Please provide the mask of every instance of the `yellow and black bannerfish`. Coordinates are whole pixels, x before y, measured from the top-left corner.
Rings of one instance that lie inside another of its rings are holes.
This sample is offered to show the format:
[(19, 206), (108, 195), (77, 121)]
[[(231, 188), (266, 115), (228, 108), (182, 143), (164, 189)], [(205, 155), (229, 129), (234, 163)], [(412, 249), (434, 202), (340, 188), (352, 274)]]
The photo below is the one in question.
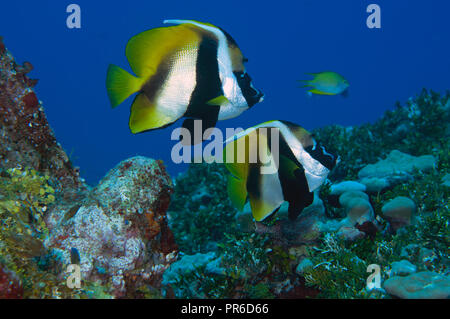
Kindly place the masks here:
[(215, 125), (217, 121), (233, 118), (263, 99), (263, 94), (253, 86), (251, 80), (244, 67), (245, 58), (233, 38), (223, 30), (211, 24), (190, 20), (167, 20), (163, 23), (175, 24), (175, 26), (155, 28), (141, 33), (130, 39), (126, 48), (126, 56), (135, 76), (114, 65), (109, 65), (106, 82), (107, 91), (113, 108), (125, 101), (132, 94), (138, 92), (131, 107), (129, 126), (133, 134), (168, 126), (182, 117), (187, 117), (183, 126), (189, 129), (193, 128), (194, 119), (200, 119), (204, 130)]
[[(262, 221), (276, 212), (284, 201), (289, 202), (289, 218), (293, 220), (300, 214), (303, 209), (311, 204), (313, 200), (313, 192), (321, 186), (330, 172), (338, 162), (338, 158), (334, 155), (327, 153), (323, 147), (318, 145), (310, 133), (298, 125), (285, 121), (270, 121), (248, 129), (227, 140), (224, 150), (224, 163), (230, 173), (228, 177), (228, 192), (231, 200), (238, 209), (242, 210), (248, 198), (255, 221)], [(271, 148), (274, 137), (279, 139), (278, 155)], [(275, 163), (277, 169), (267, 174), (268, 163)], [(255, 160), (255, 154), (259, 154)]]

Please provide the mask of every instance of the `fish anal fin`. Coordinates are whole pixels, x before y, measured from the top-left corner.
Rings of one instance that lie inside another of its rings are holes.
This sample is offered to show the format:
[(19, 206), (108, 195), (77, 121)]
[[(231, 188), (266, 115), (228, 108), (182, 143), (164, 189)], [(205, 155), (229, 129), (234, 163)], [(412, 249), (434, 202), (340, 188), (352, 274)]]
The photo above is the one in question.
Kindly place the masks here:
[(163, 112), (164, 111), (154, 103), (150, 101), (144, 93), (139, 93), (136, 97), (132, 105), (129, 123), (130, 130), (134, 134), (140, 133), (145, 131), (164, 127), (176, 121), (179, 118), (172, 118)]
[(262, 200), (255, 197), (250, 194), (249, 195), (251, 208), (254, 219), (259, 222), (260, 221), (264, 220), (268, 217), (272, 215), (276, 210), (278, 210), (281, 205), (275, 205), (277, 206), (270, 205), (266, 203)]
[(324, 95), (336, 95), (333, 93), (329, 93), (321, 91), (316, 89), (312, 89), (312, 90), (307, 91), (313, 94)]

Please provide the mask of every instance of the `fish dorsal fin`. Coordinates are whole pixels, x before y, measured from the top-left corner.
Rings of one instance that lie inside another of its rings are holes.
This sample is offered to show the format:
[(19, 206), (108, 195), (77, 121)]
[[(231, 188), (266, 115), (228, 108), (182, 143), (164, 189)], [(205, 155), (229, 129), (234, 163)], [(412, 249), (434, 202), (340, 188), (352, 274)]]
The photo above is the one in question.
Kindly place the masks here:
[(232, 141), (225, 146), (223, 153), (223, 160), (226, 167), (232, 175), (241, 180), (246, 181), (248, 176), (249, 166), (249, 152), (250, 152), (248, 140), (249, 138), (247, 135)]
[[(249, 151), (247, 142), (244, 144), (246, 138), (244, 135), (241, 139), (237, 139), (232, 141), (226, 145), (223, 151), (223, 161), (230, 174), (228, 177), (228, 184), (227, 186), (228, 194), (232, 202), (238, 210), (242, 211), (246, 201), (248, 193), (246, 188), (250, 165), (249, 163), (247, 154)], [(239, 157), (244, 152), (245, 156), (242, 158)]]
[(206, 23), (194, 20), (176, 19), (168, 19), (163, 21), (164, 24), (170, 24), (181, 25), (186, 24), (195, 26), (204, 30), (212, 31), (211, 30), (211, 28), (213, 28), (219, 31), (221, 30), (216, 26), (212, 24), (208, 23)]
[(185, 26), (181, 25), (179, 26), (165, 27), (152, 29), (141, 33), (131, 38), (128, 43), (126, 49), (126, 55), (133, 72), (140, 77), (147, 78), (154, 74), (161, 63), (167, 56), (176, 51), (190, 46), (195, 47), (200, 43), (200, 34)]
[(201, 36), (205, 36), (215, 40), (219, 42), (222, 41), (226, 44), (226, 36), (222, 30), (218, 27), (212, 24), (198, 21), (194, 20), (171, 19), (169, 20), (164, 20), (164, 24), (175, 24), (192, 30), (198, 32)]

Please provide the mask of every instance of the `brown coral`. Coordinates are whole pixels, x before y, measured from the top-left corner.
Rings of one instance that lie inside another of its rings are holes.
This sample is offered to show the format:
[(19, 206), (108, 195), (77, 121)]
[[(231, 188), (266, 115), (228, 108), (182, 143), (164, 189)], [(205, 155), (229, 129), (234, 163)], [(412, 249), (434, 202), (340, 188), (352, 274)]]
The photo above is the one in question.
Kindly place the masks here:
[(36, 81), (29, 78), (26, 74), (32, 70), (32, 64), (26, 61), (23, 66), (18, 65), (11, 54), (5, 47), (0, 37), (0, 163), (0, 169), (6, 169), (16, 167), (27, 167), (46, 174), (50, 176), (52, 184), (57, 191), (67, 197), (72, 197), (85, 187), (77, 171), (73, 166), (62, 147), (58, 144), (49, 125), (42, 105), (39, 101), (33, 89)]

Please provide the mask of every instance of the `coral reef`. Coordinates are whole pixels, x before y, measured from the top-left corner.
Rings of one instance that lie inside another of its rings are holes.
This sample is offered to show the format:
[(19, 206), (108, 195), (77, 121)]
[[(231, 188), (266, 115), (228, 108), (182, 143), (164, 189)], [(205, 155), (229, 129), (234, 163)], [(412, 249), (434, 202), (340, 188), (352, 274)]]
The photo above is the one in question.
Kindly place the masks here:
[(431, 155), (424, 155), (416, 157), (401, 152), (397, 150), (393, 150), (384, 160), (381, 160), (374, 164), (370, 164), (364, 167), (359, 171), (358, 176), (362, 184), (364, 184), (369, 192), (378, 192), (395, 185), (406, 181), (412, 179), (411, 173), (416, 170), (426, 172), (432, 170), (435, 166), (435, 158)]
[(218, 164), (192, 164), (189, 170), (185, 173), (180, 175), (175, 181), (174, 191), (175, 191), (169, 211), (170, 221), (170, 227), (174, 232), (176, 239), (181, 251), (188, 254), (211, 251), (216, 249), (216, 242), (224, 240), (224, 232), (233, 232), (236, 226), (234, 221), (236, 210), (229, 199), (226, 185), (227, 181), (226, 168)]
[(23, 288), (17, 275), (4, 267), (1, 263), (0, 266), (0, 299), (17, 299), (22, 298), (23, 294)]
[[(450, 92), (443, 95), (425, 90), (404, 105), (388, 112), (376, 122), (352, 127), (329, 126), (312, 131), (316, 140), (341, 157), (341, 163), (329, 176), (329, 180), (314, 195), (314, 202), (293, 222), (287, 219), (288, 204), (283, 204), (274, 217), (262, 222), (255, 222), (248, 204), (238, 213), (227, 196), (227, 170), (220, 164), (194, 164), (172, 182), (161, 161), (140, 157), (124, 160), (114, 168), (93, 188), (87, 187), (54, 136), (47, 122), (42, 104), (32, 89), (36, 82), (25, 75), (33, 68), (29, 62), (19, 66), (0, 41), (0, 298), (338, 298), (449, 298), (450, 196)], [(381, 287), (367, 287), (368, 265), (380, 266)], [(66, 283), (69, 278), (68, 265), (80, 265), (81, 287), (70, 288)]]
[(449, 124), (450, 120), (450, 91), (442, 96), (436, 92), (424, 90), (416, 97), (410, 98), (404, 107), (397, 101), (395, 110), (385, 112), (384, 117), (374, 123), (370, 123), (359, 126), (345, 127), (334, 125), (316, 129), (312, 133), (332, 153), (341, 155), (341, 164), (329, 175), (332, 181), (341, 179), (352, 180), (357, 179), (359, 171), (368, 164), (372, 164), (387, 156), (393, 149), (414, 156), (428, 155), (441, 156), (446, 152), (448, 158), (448, 138), (450, 134)]
[[(177, 258), (177, 247), (167, 222), (166, 211), (169, 205), (172, 183), (161, 161), (138, 157), (123, 161), (114, 169), (93, 189), (86, 186), (64, 151), (57, 142), (47, 121), (42, 104), (37, 98), (33, 88), (36, 81), (28, 78), (26, 74), (32, 69), (31, 64), (18, 65), (0, 40), (0, 164), (0, 298), (104, 298), (119, 297), (128, 298), (161, 297), (160, 289), (163, 271)], [(72, 263), (80, 266), (81, 287), (72, 287), (66, 283), (71, 273), (67, 271)]]
[[(214, 259), (225, 271), (224, 275), (208, 272), (205, 264), (180, 276), (182, 280), (170, 283), (176, 297), (229, 298), (267, 298), (308, 297), (335, 298), (392, 298), (409, 296), (382, 288), (392, 278), (412, 275), (416, 272), (433, 272), (444, 282), (448, 279), (450, 231), (449, 188), (444, 185), (450, 170), (449, 138), (450, 130), (450, 94), (441, 95), (424, 90), (420, 95), (409, 100), (407, 105), (388, 112), (375, 123), (345, 128), (337, 126), (324, 127), (314, 131), (315, 138), (343, 159), (340, 164), (330, 175), (330, 179), (315, 196), (314, 203), (303, 211), (294, 223), (286, 219), (287, 205), (282, 205), (275, 218), (263, 223), (255, 223), (248, 205), (240, 212), (234, 212), (224, 195), (226, 187), (223, 171), (216, 165), (196, 164), (177, 178), (174, 196), (179, 202), (171, 214), (171, 223), (182, 250), (190, 254), (214, 250)], [(382, 287), (378, 289), (370, 289), (365, 285), (368, 276), (367, 267), (372, 264), (380, 265)], [(205, 219), (218, 221), (223, 234), (213, 240), (216, 244), (208, 249), (211, 237), (202, 231), (214, 226), (202, 224)], [(429, 294), (425, 291), (426, 285), (419, 285), (414, 295), (420, 297), (445, 297), (444, 294)], [(202, 194), (207, 194), (207, 198), (221, 198), (220, 203), (202, 200)], [(193, 214), (200, 206), (202, 210), (200, 215)], [(190, 230), (202, 235), (187, 235)]]
[(12, 55), (5, 47), (0, 38), (0, 115), (0, 169), (19, 168), (26, 168), (33, 169), (49, 176), (51, 184), (58, 194), (69, 198), (76, 198), (79, 192), (85, 189), (85, 185), (79, 175), (79, 170), (73, 166), (64, 150), (57, 142), (51, 129), (48, 124), (42, 103), (38, 99), (33, 88), (37, 81), (29, 78), (26, 74), (34, 68), (29, 62), (25, 62), (22, 66), (16, 63)]
[(384, 286), (387, 292), (395, 296), (406, 299), (447, 299), (450, 295), (450, 278), (430, 271), (425, 271), (423, 272), (417, 273), (404, 277), (400, 277), (398, 276), (389, 278), (385, 283)]
[(142, 157), (135, 157), (122, 162), (108, 173), (83, 201), (76, 203), (71, 206), (57, 206), (45, 216), (50, 233), (45, 242), (46, 246), (54, 249), (65, 267), (73, 263), (72, 250), (77, 249), (82, 279), (91, 282), (99, 282), (110, 288), (110, 293), (117, 297), (143, 297), (139, 292), (150, 287), (157, 289), (161, 286), (162, 274), (176, 258), (177, 250), (172, 234), (167, 224), (166, 211), (169, 205), (172, 183), (161, 162)]
[(398, 196), (390, 201), (383, 205), (382, 210), (383, 217), (388, 221), (394, 232), (396, 232), (400, 228), (410, 225), (416, 210), (416, 206), (414, 202), (410, 199), (402, 196)]

